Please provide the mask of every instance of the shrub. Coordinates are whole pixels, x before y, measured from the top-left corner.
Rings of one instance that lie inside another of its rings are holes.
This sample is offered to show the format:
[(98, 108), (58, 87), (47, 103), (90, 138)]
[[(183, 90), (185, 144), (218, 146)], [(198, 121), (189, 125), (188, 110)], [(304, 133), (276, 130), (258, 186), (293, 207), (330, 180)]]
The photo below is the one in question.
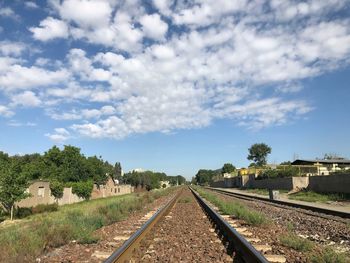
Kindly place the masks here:
[(287, 166), (282, 167), (284, 168), (273, 169), (270, 169), (270, 168), (261, 172), (257, 178), (258, 179), (276, 178), (280, 178), (289, 177), (299, 176), (299, 171), (297, 167), (294, 167), (291, 165)]
[(33, 214), (48, 212), (53, 212), (58, 210), (58, 204), (54, 203), (56, 204), (40, 204), (36, 206), (31, 208)]
[(326, 248), (324, 249), (318, 253), (316, 253), (316, 252), (311, 255), (311, 262), (316, 263), (345, 263), (349, 262), (348, 259), (348, 257), (343, 253), (337, 253), (332, 249), (330, 248)]
[(15, 214), (14, 212), (16, 218), (23, 218), (29, 216), (33, 214), (32, 209), (32, 208), (23, 207), (19, 207), (15, 210)]
[(310, 251), (313, 247), (313, 243), (310, 241), (297, 236), (294, 234), (290, 233), (281, 237), (280, 236), (280, 241), (284, 246), (289, 247), (301, 252)]

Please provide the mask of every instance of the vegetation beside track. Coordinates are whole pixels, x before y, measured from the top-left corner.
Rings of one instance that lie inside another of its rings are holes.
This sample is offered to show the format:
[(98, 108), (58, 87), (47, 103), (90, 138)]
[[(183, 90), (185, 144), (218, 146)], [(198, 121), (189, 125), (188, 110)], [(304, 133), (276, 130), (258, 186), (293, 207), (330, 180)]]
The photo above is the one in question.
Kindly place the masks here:
[[(289, 222), (285, 227), (285, 231), (278, 235), (276, 242), (285, 247), (295, 251), (304, 258), (308, 262), (319, 263), (346, 263), (350, 262), (350, 253), (341, 253), (337, 252), (331, 247), (325, 247), (318, 244), (313, 241), (300, 237), (294, 232), (295, 230), (293, 223)], [(219, 208), (222, 213), (236, 216), (239, 218), (244, 220), (248, 223), (250, 222), (244, 217), (240, 216), (240, 212), (235, 211), (231, 210), (225, 210), (226, 205), (225, 207), (224, 203), (229, 204), (233, 204), (233, 206), (237, 206), (236, 201), (226, 201), (218, 195), (198, 186), (193, 187), (200, 195)], [(265, 226), (263, 227), (268, 229), (276, 227), (274, 222), (265, 217), (263, 223), (260, 223)], [(243, 211), (249, 209), (240, 204), (237, 205), (244, 207)], [(259, 226), (259, 224), (249, 224)], [(253, 212), (250, 209), (249, 212)], [(268, 224), (264, 223), (268, 221)], [(265, 216), (261, 214), (263, 217)]]
[(222, 213), (231, 215), (235, 215), (237, 218), (245, 220), (248, 224), (254, 225), (258, 225), (267, 224), (268, 222), (267, 218), (261, 213), (252, 210), (247, 208), (243, 205), (237, 202), (230, 201), (230, 202), (225, 201), (221, 199), (216, 195), (209, 192), (199, 187), (195, 187), (196, 191), (204, 198), (219, 208)]
[(289, 200), (290, 199), (303, 201), (312, 202), (323, 202), (342, 201), (350, 201), (350, 196), (349, 194), (341, 193), (319, 193), (311, 191), (299, 191), (299, 192), (288, 195)]
[(145, 193), (137, 194), (138, 193), (93, 200), (60, 207), (57, 212), (45, 213), (31, 216), (24, 220), (18, 221), (14, 224), (0, 227), (0, 262), (34, 262), (37, 257), (46, 250), (51, 247), (58, 247), (74, 240), (80, 243), (90, 243), (95, 242), (99, 239), (94, 233), (94, 231), (106, 225), (125, 219), (131, 212), (140, 210), (147, 204), (162, 196), (169, 194), (175, 188), (169, 188), (165, 190), (157, 190)]
[(306, 239), (304, 239), (292, 233), (288, 233), (288, 234), (281, 236), (280, 239), (281, 244), (287, 247), (289, 247), (301, 252), (303, 252), (310, 251), (313, 247), (314, 246), (313, 242), (310, 241)]

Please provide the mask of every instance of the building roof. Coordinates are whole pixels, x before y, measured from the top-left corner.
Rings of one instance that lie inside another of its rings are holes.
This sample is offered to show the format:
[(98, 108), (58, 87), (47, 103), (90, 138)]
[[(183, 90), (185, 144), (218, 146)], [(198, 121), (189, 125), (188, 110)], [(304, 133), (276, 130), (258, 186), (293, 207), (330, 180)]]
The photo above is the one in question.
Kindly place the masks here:
[(291, 163), (293, 165), (314, 164), (316, 163), (325, 164), (349, 164), (350, 166), (350, 160), (348, 159), (307, 159), (309, 160), (303, 159), (298, 159)]

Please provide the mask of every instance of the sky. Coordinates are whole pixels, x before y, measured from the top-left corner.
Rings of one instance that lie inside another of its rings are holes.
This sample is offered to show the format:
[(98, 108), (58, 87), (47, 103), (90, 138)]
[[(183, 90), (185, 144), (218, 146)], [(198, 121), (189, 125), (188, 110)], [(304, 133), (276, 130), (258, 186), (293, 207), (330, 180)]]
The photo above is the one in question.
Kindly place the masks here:
[(166, 172), (170, 175), (182, 174), (189, 179), (201, 168), (216, 169), (228, 161), (238, 167), (248, 166), (248, 148), (255, 143), (266, 142), (272, 149), (267, 162), (276, 163), (292, 159), (322, 157), (327, 152), (350, 158), (350, 0), (261, 0), (257, 1), (247, 0), (88, 0), (8, 1), (0, 0), (0, 150), (13, 154), (42, 153), (54, 145), (75, 145), (87, 156), (98, 155), (112, 163), (120, 161), (124, 171), (140, 168)]

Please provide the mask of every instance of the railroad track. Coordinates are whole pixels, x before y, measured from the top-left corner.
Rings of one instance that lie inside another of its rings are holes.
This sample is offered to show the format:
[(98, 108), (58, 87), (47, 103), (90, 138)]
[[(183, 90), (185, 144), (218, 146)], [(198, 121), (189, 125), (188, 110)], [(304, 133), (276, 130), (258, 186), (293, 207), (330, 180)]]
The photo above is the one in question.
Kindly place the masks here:
[[(299, 212), (310, 215), (315, 216), (322, 217), (326, 219), (330, 219), (341, 222), (345, 223), (349, 222), (346, 220), (350, 219), (350, 213), (322, 208), (302, 204), (298, 204), (284, 201), (280, 200), (271, 200), (263, 197), (247, 195), (240, 193), (234, 193), (229, 191), (208, 187), (204, 187), (207, 189), (227, 196), (231, 196), (240, 199), (250, 201), (257, 201), (278, 207), (286, 209), (287, 208), (293, 208), (298, 209)], [(339, 218), (333, 218), (337, 216)]]
[[(192, 248), (186, 251), (194, 251), (194, 247), (199, 250), (203, 243), (208, 246), (203, 251), (208, 254), (205, 259), (206, 262), (217, 261), (223, 257), (215, 257), (210, 250), (211, 249), (216, 253), (214, 246), (223, 246), (223, 250), (217, 249), (220, 253), (229, 253), (225, 255), (230, 259), (225, 258), (224, 262), (232, 262), (232, 257), (235, 262), (285, 262), (284, 256), (274, 255), (264, 255), (258, 251), (259, 245), (253, 245), (244, 237), (244, 233), (240, 234), (238, 229), (234, 228), (235, 222), (233, 222), (229, 215), (221, 215), (209, 204), (198, 195), (191, 187), (190, 190), (184, 189), (168, 202), (165, 206), (160, 209), (136, 232), (117, 250), (105, 261), (105, 263), (120, 262), (135, 262), (142, 261), (149, 262), (162, 261), (161, 255), (155, 256), (153, 248), (158, 245), (159, 246), (154, 248), (162, 250), (158, 247), (167, 244), (171, 247), (165, 248), (168, 258), (167, 262), (176, 262), (184, 259), (175, 257), (171, 254), (180, 254), (185, 252), (176, 250), (176, 246), (179, 242)], [(182, 227), (185, 227), (187, 233), (197, 233), (196, 238), (191, 237), (190, 240), (184, 239), (189, 237), (178, 236), (173, 231), (173, 236), (171, 230), (176, 226), (167, 227), (170, 221), (177, 223), (181, 220)], [(185, 215), (189, 217), (191, 221), (185, 219), (187, 218), (178, 219), (186, 202), (192, 202), (191, 212)], [(164, 239), (154, 237), (161, 228), (160, 235)], [(153, 242), (158, 239), (162, 241), (154, 245), (148, 242)], [(208, 235), (215, 239), (203, 241), (202, 239), (208, 238)], [(193, 229), (202, 226), (208, 233), (200, 229)], [(191, 214), (197, 214), (198, 223), (196, 223), (195, 217)], [(209, 227), (203, 227), (205, 219)], [(281, 259), (282, 256), (282, 261), (274, 261), (273, 258), (277, 258)], [(147, 251), (147, 258), (141, 254)], [(194, 244), (197, 237), (197, 242), (203, 242), (200, 244)], [(251, 236), (250, 232), (250, 240), (255, 240)], [(142, 256), (135, 256), (138, 252)], [(195, 211), (198, 204), (200, 208)], [(192, 259), (199, 259), (192, 256)], [(170, 232), (165, 232), (170, 229)], [(147, 236), (149, 241), (147, 242)], [(209, 223), (207, 217), (209, 218)]]

